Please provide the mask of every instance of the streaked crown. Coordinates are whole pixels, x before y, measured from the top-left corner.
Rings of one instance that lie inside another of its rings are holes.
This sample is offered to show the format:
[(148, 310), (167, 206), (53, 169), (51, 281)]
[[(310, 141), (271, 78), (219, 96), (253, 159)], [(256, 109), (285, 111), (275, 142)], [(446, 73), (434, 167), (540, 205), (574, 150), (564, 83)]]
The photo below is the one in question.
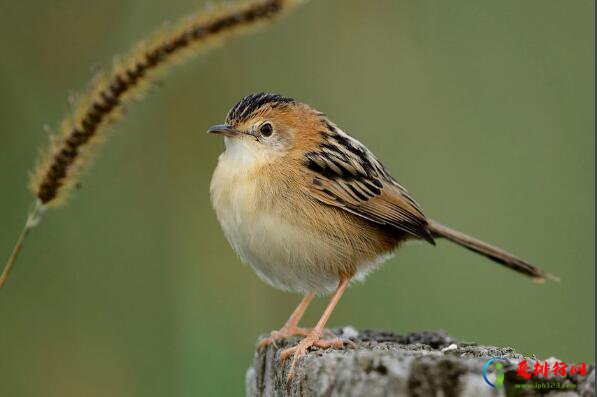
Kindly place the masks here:
[(285, 97), (278, 94), (260, 92), (262, 93), (253, 93), (244, 97), (231, 108), (226, 117), (226, 124), (233, 126), (244, 122), (252, 118), (269, 109), (274, 109), (280, 107), (286, 106), (297, 103), (293, 98)]

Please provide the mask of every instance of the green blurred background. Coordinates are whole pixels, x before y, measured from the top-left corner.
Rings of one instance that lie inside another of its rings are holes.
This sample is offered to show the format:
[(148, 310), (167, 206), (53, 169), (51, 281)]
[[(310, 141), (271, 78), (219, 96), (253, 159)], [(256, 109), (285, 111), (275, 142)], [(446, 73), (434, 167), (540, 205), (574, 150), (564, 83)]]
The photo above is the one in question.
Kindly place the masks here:
[[(421, 204), (428, 215), (511, 250), (560, 276), (563, 282), (539, 285), (443, 241), (435, 249), (425, 244), (408, 245), (363, 284), (351, 287), (328, 324), (387, 329), (399, 332), (443, 329), (458, 339), (513, 347), (524, 353), (573, 361), (594, 361), (594, 81), (593, 0), (426, 1), (310, 1), (280, 23), (222, 46), (163, 77), (142, 103), (131, 106), (68, 206), (50, 212), (31, 236), (9, 283), (0, 293), (0, 396), (150, 396), (241, 395), (256, 336), (282, 325), (300, 297), (273, 290), (237, 259), (221, 232), (209, 202), (208, 182), (224, 143), (205, 134), (206, 127), (222, 121), (229, 107), (248, 92), (267, 90), (293, 96), (315, 106), (369, 146)], [(199, 6), (194, 0), (1, 1), (0, 6), (0, 220), (0, 257), (8, 256), (32, 198), (25, 185), (39, 149), (48, 144), (44, 123), (54, 128), (68, 109), (67, 95), (83, 89), (93, 72), (167, 20), (174, 20)], [(315, 323), (326, 301), (319, 298), (305, 317), (305, 324)]]

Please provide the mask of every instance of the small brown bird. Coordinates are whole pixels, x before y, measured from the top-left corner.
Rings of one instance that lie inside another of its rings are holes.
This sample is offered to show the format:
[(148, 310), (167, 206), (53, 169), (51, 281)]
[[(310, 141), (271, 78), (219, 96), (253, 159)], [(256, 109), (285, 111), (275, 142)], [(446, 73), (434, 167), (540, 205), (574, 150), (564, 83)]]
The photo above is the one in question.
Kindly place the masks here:
[[(209, 128), (208, 132), (224, 136), (226, 150), (221, 154), (211, 182), (211, 199), (219, 221), (228, 240), (243, 261), (249, 264), (264, 281), (277, 288), (304, 294), (304, 298), (283, 327), (263, 341), (262, 345), (294, 335), (306, 336), (299, 344), (282, 352), (282, 360), (294, 353), (293, 368), (297, 358), (311, 347), (342, 347), (345, 341), (336, 338), (322, 339), (325, 324), (350, 281), (362, 278), (390, 256), (403, 241), (422, 239), (435, 246), (435, 238), (445, 238), (507, 267), (540, 281), (554, 277), (529, 263), (493, 246), (452, 229), (426, 217), (417, 203), (364, 145), (341, 130), (322, 113), (303, 103), (276, 94), (258, 93), (245, 96), (228, 112), (226, 123)], [(298, 328), (298, 322), (315, 294), (334, 291), (333, 295), (319, 322), (311, 329)]]

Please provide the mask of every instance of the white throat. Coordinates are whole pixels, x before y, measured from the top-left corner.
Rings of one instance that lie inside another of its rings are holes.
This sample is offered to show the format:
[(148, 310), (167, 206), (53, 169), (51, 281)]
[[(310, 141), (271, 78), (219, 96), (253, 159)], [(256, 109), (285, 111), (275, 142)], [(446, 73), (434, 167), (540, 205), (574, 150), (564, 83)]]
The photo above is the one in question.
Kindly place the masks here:
[(269, 149), (263, 145), (250, 139), (244, 139), (225, 137), (224, 140), (226, 149), (219, 158), (220, 162), (225, 162), (227, 166), (233, 167), (244, 170), (249, 170), (266, 164), (276, 159), (280, 155), (274, 151)]

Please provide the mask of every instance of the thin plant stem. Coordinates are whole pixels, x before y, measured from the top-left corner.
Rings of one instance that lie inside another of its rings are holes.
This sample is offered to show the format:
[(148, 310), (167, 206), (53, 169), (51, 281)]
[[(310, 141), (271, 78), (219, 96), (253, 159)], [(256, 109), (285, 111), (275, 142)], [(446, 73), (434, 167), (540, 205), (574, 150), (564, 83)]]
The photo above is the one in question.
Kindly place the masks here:
[(23, 247), (25, 240), (31, 231), (39, 222), (44, 208), (40, 201), (38, 199), (32, 207), (28, 215), (25, 223), (10, 255), (0, 276), (0, 288), (3, 287), (10, 273), (19, 254)]

